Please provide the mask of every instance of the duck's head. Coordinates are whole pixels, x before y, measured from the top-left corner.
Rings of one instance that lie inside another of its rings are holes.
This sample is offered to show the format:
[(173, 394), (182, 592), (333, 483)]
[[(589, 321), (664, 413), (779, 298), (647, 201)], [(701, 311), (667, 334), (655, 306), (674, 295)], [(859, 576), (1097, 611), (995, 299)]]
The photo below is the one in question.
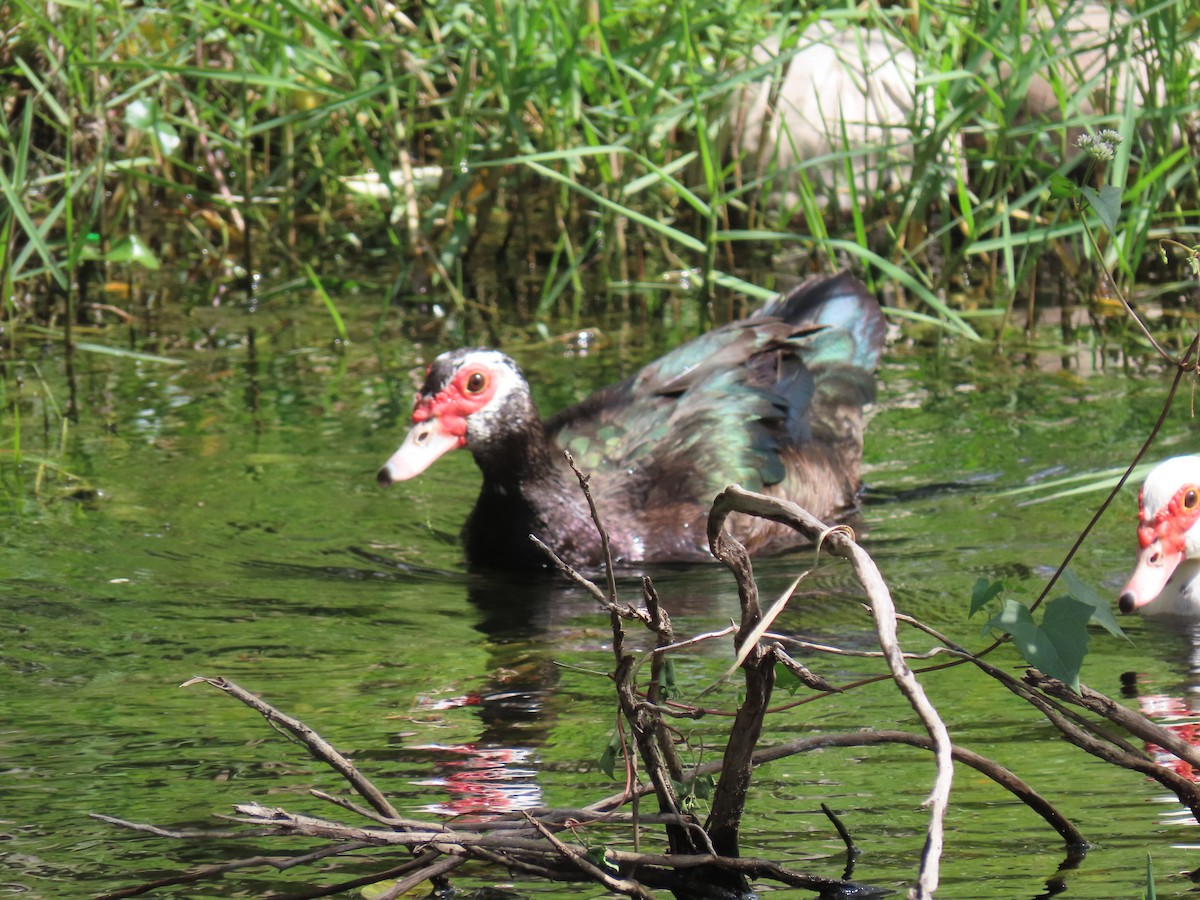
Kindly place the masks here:
[(415, 396), (411, 428), (403, 444), (378, 472), (377, 481), (383, 486), (415, 477), (450, 450), (465, 448), (472, 450), (477, 459), (504, 436), (528, 427), (529, 417), (535, 417), (526, 382), (518, 367), (510, 358), (495, 350), (474, 348), (451, 351), (438, 356), (428, 370), (424, 384)]
[(1119, 596), (1118, 605), (1122, 613), (1131, 613), (1142, 609), (1165, 593), (1180, 594), (1187, 585), (1176, 583), (1168, 585), (1175, 571), (1185, 559), (1200, 560), (1200, 527), (1195, 527), (1200, 517), (1200, 456), (1182, 456), (1166, 460), (1149, 473), (1139, 496), (1138, 555), (1134, 571)]

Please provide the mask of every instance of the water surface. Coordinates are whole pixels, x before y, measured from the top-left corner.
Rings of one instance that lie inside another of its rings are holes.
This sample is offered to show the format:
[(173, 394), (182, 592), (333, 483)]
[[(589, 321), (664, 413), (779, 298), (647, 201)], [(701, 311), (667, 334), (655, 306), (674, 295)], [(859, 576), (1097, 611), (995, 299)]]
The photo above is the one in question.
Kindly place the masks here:
[[(580, 591), (557, 581), (467, 573), (456, 536), (479, 483), (469, 456), (453, 453), (419, 479), (381, 492), (373, 473), (399, 442), (413, 385), (407, 372), (435, 349), (393, 336), (375, 345), (366, 326), (342, 353), (297, 325), (260, 338), (253, 356), (235, 339), (224, 349), (175, 354), (182, 367), (96, 355), (78, 358), (81, 419), (62, 433), (54, 410), (67, 394), (56, 358), (17, 365), (24, 384), (8, 388), (20, 414), (23, 464), (5, 457), (0, 548), (0, 893), (50, 898), (87, 896), (205, 862), (282, 850), (282, 844), (246, 839), (199, 846), (123, 831), (87, 818), (90, 811), (176, 828), (215, 827), (233, 804), (251, 800), (327, 817), (338, 811), (307, 796), (310, 787), (344, 794), (341, 783), (252, 712), (206, 686), (177, 687), (192, 675), (227, 676), (319, 730), (386, 790), (403, 814), (435, 815), (538, 804), (580, 805), (617, 789), (595, 765), (613, 726), (613, 706), (603, 674), (612, 666), (607, 620)], [(1151, 427), (1167, 390), (1164, 376), (1101, 366), (1085, 375), (985, 351), (940, 353), (897, 346), (889, 355), (868, 436), (865, 505), (859, 528), (901, 607), (975, 649), (986, 643), (965, 611), (976, 578), (1004, 578), (1011, 595), (1031, 600), (1103, 497), (1100, 493), (1029, 506), (1005, 490), (1125, 462)], [(1035, 712), (976, 672), (960, 667), (923, 679), (956, 741), (1010, 767), (1069, 815), (1096, 846), (1076, 870), (1059, 872), (1065, 848), (1037, 817), (971, 770), (958, 768), (949, 821), (942, 895), (955, 898), (1140, 896), (1149, 852), (1163, 897), (1187, 893), (1200, 859), (1194, 827), (1155, 785), (1068, 747)], [(761, 769), (748, 802), (744, 850), (829, 877), (842, 874), (843, 847), (818, 808), (825, 801), (839, 813), (864, 852), (853, 875), (864, 883), (901, 889), (912, 879), (926, 821), (921, 806), (934, 776), (928, 756), (910, 748), (817, 751)], [(1083, 681), (1129, 702), (1187, 714), (1194, 687), (1191, 635), (1167, 625), (1124, 619), (1132, 643), (1094, 631)], [(846, 567), (825, 559), (779, 623), (785, 631), (858, 649), (873, 646), (873, 630)], [(577, 344), (517, 348), (547, 409), (557, 408), (653, 352), (616, 339), (581, 355)], [(767, 722), (766, 741), (874, 726), (921, 730), (908, 706), (887, 683), (781, 712)], [(715, 630), (736, 614), (735, 586), (716, 565), (652, 571), (679, 635)], [(1132, 564), (1134, 493), (1128, 490), (1073, 565), (1083, 580), (1113, 595)], [(260, 896), (280, 886), (336, 882), (356, 869), (314, 875), (261, 871), (159, 896)], [(677, 661), (681, 697), (694, 696), (728, 664), (730, 646), (714, 642)], [(808, 552), (761, 564), (762, 589), (769, 597), (814, 560)], [(839, 684), (879, 670), (874, 660), (813, 658), (809, 665)], [(714, 759), (727, 720), (710, 715), (687, 732), (697, 759)], [(1157, 457), (1196, 445), (1184, 402), (1167, 423)], [(459, 885), (510, 884), (509, 874), (479, 869)], [(520, 892), (575, 897), (577, 888), (519, 883)], [(736, 707), (734, 687), (709, 700), (724, 711)], [(1018, 657), (1003, 649), (992, 660), (1019, 673)], [(907, 648), (928, 649), (928, 639), (902, 632)], [(626, 599), (638, 597), (634, 578), (622, 579)], [(11, 417), (3, 440), (17, 444)]]

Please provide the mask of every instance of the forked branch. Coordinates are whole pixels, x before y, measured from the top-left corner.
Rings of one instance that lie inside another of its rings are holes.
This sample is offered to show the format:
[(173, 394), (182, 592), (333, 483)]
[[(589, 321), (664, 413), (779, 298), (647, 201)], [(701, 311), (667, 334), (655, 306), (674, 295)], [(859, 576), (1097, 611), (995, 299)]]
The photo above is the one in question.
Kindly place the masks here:
[(917, 884), (913, 893), (916, 898), (932, 897), (938, 885), (941, 854), (944, 842), (944, 822), (953, 776), (950, 738), (947, 729), (905, 660), (897, 638), (896, 611), (886, 584), (870, 556), (855, 541), (847, 529), (832, 529), (794, 503), (730, 486), (715, 499), (709, 521), (708, 538), (714, 555), (728, 565), (738, 582), (743, 601), (743, 628), (747, 624), (746, 601), (753, 598), (755, 618), (757, 614), (756, 591), (748, 554), (723, 527), (730, 513), (749, 514), (785, 524), (801, 533), (820, 548), (827, 546), (830, 553), (850, 561), (871, 605), (879, 643), (896, 684), (909, 701), (925, 726), (933, 743), (936, 768), (934, 784), (928, 800), (930, 818)]

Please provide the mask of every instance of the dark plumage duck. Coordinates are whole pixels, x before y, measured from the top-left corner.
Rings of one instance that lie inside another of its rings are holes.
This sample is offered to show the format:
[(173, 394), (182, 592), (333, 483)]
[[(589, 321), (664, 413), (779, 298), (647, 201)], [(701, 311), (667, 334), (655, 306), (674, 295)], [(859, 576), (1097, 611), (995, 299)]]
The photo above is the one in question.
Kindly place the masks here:
[[(708, 510), (715, 495), (730, 483), (790, 499), (822, 518), (837, 518), (854, 509), (859, 485), (864, 405), (874, 398), (874, 373), (884, 343), (884, 321), (877, 302), (860, 282), (845, 274), (810, 281), (771, 302), (749, 318), (723, 326), (672, 351), (621, 383), (612, 385), (543, 422), (536, 411), (525, 378), (513, 360), (493, 349), (459, 349), (436, 358), (417, 397), (409, 435), (377, 475), (382, 487), (417, 476), (448, 450), (466, 447), (483, 473), (482, 490), (462, 534), (472, 564), (508, 568), (545, 568), (549, 563), (528, 538), (533, 533), (577, 568), (601, 564), (600, 543), (585, 500), (561, 452), (568, 448), (591, 481), (591, 489), (618, 564), (711, 559), (705, 535)], [(730, 521), (751, 553), (776, 552), (799, 543), (794, 531), (764, 520), (736, 517)]]

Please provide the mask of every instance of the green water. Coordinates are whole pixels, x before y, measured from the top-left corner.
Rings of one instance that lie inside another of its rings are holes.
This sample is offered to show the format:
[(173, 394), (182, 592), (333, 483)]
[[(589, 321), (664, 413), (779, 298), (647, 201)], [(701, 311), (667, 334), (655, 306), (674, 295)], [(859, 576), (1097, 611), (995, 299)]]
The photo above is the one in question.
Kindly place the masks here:
[[(0, 547), (0, 895), (81, 898), (228, 857), (287, 852), (282, 843), (246, 838), (198, 846), (126, 831), (87, 818), (92, 811), (173, 828), (219, 827), (233, 804), (251, 800), (327, 817), (339, 811), (306, 795), (310, 788), (345, 794), (340, 781), (245, 708), (207, 686), (178, 687), (192, 675), (227, 676), (311, 725), (353, 758), (406, 815), (470, 812), (481, 807), (582, 804), (616, 789), (595, 766), (614, 719), (603, 673), (611, 666), (607, 621), (580, 592), (560, 583), (466, 574), (455, 535), (479, 484), (469, 457), (453, 454), (417, 480), (381, 492), (373, 474), (402, 437), (418, 348), (397, 338), (378, 348), (363, 334), (342, 353), (303, 341), (299, 326), (259, 337), (253, 359), (244, 348), (176, 354), (178, 367), (92, 355), (78, 358), (81, 417), (63, 436), (52, 411), (67, 395), (56, 356), (17, 366), (6, 397), (19, 409), (23, 463), (4, 455)], [(1127, 460), (1153, 423), (1167, 388), (1162, 374), (1107, 371), (1084, 376), (983, 353), (938, 361), (900, 347), (889, 355), (868, 437), (863, 536), (901, 607), (972, 647), (984, 646), (964, 607), (977, 577), (1003, 578), (1015, 596), (1032, 597), (1087, 521), (1101, 494), (1028, 506), (1002, 492), (1054, 476), (1107, 468)], [(1065, 882), (1067, 897), (1140, 897), (1147, 853), (1153, 856), (1160, 897), (1183, 895), (1193, 884), (1182, 874), (1200, 866), (1195, 827), (1157, 786), (1067, 747), (1034, 711), (973, 671), (955, 668), (923, 679), (956, 741), (1014, 769), (1074, 820), (1095, 847), (1075, 870), (1059, 872), (1065, 853), (1056, 833), (980, 775), (960, 766), (952, 799), (940, 897), (1036, 897)], [(933, 779), (929, 757), (910, 748), (825, 750), (771, 764), (759, 773), (748, 806), (744, 850), (832, 878), (843, 873), (842, 845), (818, 809), (823, 801), (838, 811), (863, 851), (853, 876), (864, 883), (900, 889), (913, 879), (926, 821), (920, 806)], [(1095, 631), (1083, 679), (1096, 690), (1120, 696), (1123, 675), (1135, 672), (1144, 703), (1186, 705), (1197, 684), (1188, 634), (1137, 619), (1125, 621), (1132, 644)], [(780, 629), (855, 648), (871, 647), (874, 634), (846, 569), (827, 560), (781, 620)], [(874, 726), (921, 730), (906, 703), (885, 683), (779, 713), (767, 723), (767, 741)], [(679, 635), (719, 629), (736, 611), (736, 592), (721, 568), (696, 566), (652, 573)], [(519, 352), (549, 408), (632, 366), (640, 353), (616, 344), (585, 356), (545, 347)], [(1080, 578), (1113, 595), (1132, 563), (1133, 491), (1104, 520), (1073, 566)], [(343, 869), (283, 874), (265, 869), (155, 894), (180, 897), (264, 896), (273, 889), (332, 883), (367, 870), (347, 863)], [(711, 644), (677, 662), (682, 696), (694, 695), (727, 665), (729, 646)], [(1167, 424), (1158, 457), (1196, 445), (1184, 401)], [(770, 596), (813, 558), (800, 554), (761, 565), (763, 592)], [(836, 683), (879, 669), (873, 661), (813, 658), (809, 664)], [(725, 721), (714, 715), (688, 732), (697, 756), (712, 759)], [(478, 868), (461, 887), (511, 883), (508, 873)], [(579, 889), (521, 882), (519, 892), (574, 897)], [(38, 475), (38, 459), (48, 459), (80, 480)], [(732, 687), (711, 700), (725, 710), (737, 704)], [(907, 648), (928, 649), (928, 640), (902, 632)], [(1017, 657), (1004, 651), (993, 659), (1019, 673)], [(0, 440), (17, 443), (11, 415)]]

